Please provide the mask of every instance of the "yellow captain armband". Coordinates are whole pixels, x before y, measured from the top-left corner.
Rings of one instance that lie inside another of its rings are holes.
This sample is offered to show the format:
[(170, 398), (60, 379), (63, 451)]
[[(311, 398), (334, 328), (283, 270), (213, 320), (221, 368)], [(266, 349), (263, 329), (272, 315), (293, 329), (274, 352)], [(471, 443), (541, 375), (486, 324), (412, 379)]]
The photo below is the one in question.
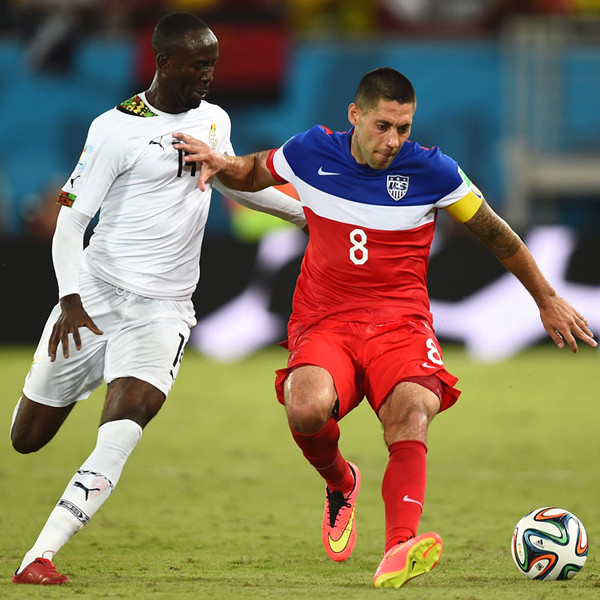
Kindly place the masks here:
[(464, 223), (473, 217), (483, 202), (483, 195), (478, 195), (471, 190), (466, 195), (456, 202), (448, 206), (444, 209), (455, 219), (459, 222)]

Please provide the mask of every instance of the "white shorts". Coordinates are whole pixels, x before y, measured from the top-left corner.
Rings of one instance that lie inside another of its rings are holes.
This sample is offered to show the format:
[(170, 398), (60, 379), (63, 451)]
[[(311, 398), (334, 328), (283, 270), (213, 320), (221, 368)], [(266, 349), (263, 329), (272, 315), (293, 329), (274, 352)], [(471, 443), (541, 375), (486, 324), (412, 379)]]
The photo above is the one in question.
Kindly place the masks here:
[(54, 324), (60, 314), (60, 305), (55, 306), (47, 322), (35, 353), (31, 368), (26, 378), (23, 391), (27, 398), (45, 405), (61, 407), (86, 398), (104, 381), (108, 383), (120, 377), (134, 377), (152, 384), (167, 396), (176, 378), (190, 330), (196, 323), (192, 301), (177, 301), (146, 298), (116, 287), (94, 277), (83, 271), (80, 277), (80, 293), (84, 307), (98, 328), (104, 333), (97, 336), (86, 327), (80, 328), (82, 350), (76, 350), (73, 339), (69, 334), (70, 357), (65, 360), (59, 343), (55, 362), (50, 362), (48, 355), (48, 342)]

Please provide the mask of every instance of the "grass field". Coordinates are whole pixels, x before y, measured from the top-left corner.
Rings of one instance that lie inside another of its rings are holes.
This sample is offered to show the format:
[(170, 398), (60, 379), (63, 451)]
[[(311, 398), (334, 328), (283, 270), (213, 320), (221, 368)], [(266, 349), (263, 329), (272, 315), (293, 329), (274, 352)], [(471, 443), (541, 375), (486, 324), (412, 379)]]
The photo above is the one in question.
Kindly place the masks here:
[[(1, 427), (0, 444), (0, 597), (4, 599), (54, 598), (193, 599), (213, 598), (352, 599), (396, 596), (421, 600), (576, 600), (600, 598), (600, 512), (599, 357), (597, 351), (585, 348), (576, 356), (545, 345), (498, 364), (480, 364), (467, 359), (459, 347), (446, 350), (446, 366), (459, 377), (463, 396), (453, 409), (435, 420), (430, 430), (428, 495), (420, 531), (438, 530), (446, 545), (438, 568), (398, 590), (375, 590), (371, 579), (382, 555), (383, 515), (380, 487), (387, 456), (377, 420), (366, 404), (342, 421), (342, 451), (362, 468), (363, 486), (357, 505), (358, 541), (353, 555), (345, 564), (328, 561), (319, 541), (324, 492), (322, 482), (300, 455), (288, 432), (283, 410), (273, 398), (273, 371), (285, 362), (285, 351), (271, 348), (235, 365), (216, 364), (192, 352), (186, 353), (177, 383), (161, 414), (148, 427), (125, 469), (117, 490), (87, 527), (54, 558), (59, 570), (71, 576), (72, 585), (55, 588), (12, 585), (10, 576), (33, 541), (72, 474), (93, 448), (104, 389), (76, 408), (54, 441), (39, 453), (22, 457), (11, 449), (8, 438), (9, 423), (33, 349), (0, 348)], [(584, 521), (590, 540), (590, 554), (584, 570), (569, 582), (531, 582), (519, 574), (511, 561), (509, 543), (514, 525), (529, 509), (552, 504), (572, 511)]]

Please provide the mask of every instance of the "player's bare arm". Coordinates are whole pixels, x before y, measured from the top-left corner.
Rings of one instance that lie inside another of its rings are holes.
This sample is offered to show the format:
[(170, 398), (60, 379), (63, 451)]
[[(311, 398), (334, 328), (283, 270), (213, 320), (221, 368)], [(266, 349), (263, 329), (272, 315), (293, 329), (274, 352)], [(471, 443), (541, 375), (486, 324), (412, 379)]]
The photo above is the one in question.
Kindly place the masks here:
[(560, 349), (567, 344), (573, 352), (578, 352), (576, 337), (593, 347), (597, 346), (586, 319), (565, 300), (557, 294), (540, 270), (529, 250), (519, 237), (502, 218), (497, 215), (484, 200), (478, 210), (465, 224), (510, 272), (514, 274), (529, 292), (538, 306), (541, 320), (546, 331)]
[(185, 162), (197, 162), (200, 166), (198, 185), (201, 190), (205, 190), (205, 183), (217, 174), (223, 184), (233, 189), (253, 192), (281, 183), (273, 177), (266, 164), (269, 151), (264, 151), (244, 156), (229, 156), (218, 153), (205, 143), (189, 135), (182, 133), (174, 133), (173, 137), (182, 141), (173, 147), (187, 152), (184, 158)]

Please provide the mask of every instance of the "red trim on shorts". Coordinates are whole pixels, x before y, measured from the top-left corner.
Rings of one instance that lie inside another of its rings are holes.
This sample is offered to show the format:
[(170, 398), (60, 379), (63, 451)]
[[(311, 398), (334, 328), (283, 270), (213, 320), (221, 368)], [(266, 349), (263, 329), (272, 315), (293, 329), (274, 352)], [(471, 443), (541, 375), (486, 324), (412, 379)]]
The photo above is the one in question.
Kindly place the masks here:
[(266, 165), (269, 170), (274, 178), (282, 183), (287, 183), (287, 180), (283, 179), (276, 171), (274, 167), (274, 162), (273, 158), (275, 153), (278, 149), (272, 149), (269, 153), (266, 161)]
[(401, 380), (401, 382), (412, 382), (416, 383), (429, 390), (437, 396), (441, 402), (443, 398), (443, 385), (440, 379), (434, 375), (430, 375), (428, 376), (412, 376)]
[(429, 390), (437, 396), (440, 401), (440, 407), (439, 412), (446, 410), (455, 404), (462, 391), (454, 387), (458, 379), (446, 371), (442, 369), (429, 376), (410, 376), (399, 380), (376, 410), (377, 414), (391, 394), (394, 388), (400, 383), (406, 381), (416, 383)]

